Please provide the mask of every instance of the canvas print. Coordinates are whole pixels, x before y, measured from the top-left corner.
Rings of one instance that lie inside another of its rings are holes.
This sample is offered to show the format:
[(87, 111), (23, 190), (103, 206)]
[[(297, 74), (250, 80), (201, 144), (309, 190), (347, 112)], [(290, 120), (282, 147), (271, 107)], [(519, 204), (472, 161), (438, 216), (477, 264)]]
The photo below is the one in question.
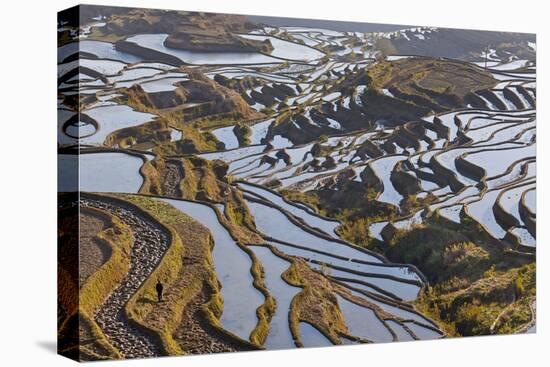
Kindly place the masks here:
[(77, 360), (101, 360), (363, 344), (534, 332), (536, 320), (536, 39), (534, 34), (211, 13), (82, 5), (58, 13), (58, 353)]

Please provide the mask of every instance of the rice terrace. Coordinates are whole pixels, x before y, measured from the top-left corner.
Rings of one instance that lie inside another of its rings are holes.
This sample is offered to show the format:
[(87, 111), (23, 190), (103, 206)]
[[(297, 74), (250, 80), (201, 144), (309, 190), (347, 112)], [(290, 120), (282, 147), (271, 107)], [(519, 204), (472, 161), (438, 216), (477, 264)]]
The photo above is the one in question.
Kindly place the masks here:
[(536, 35), (499, 32), (83, 5), (58, 13), (58, 353), (79, 360), (101, 360), (421, 340), (471, 336), (535, 332), (536, 325)]

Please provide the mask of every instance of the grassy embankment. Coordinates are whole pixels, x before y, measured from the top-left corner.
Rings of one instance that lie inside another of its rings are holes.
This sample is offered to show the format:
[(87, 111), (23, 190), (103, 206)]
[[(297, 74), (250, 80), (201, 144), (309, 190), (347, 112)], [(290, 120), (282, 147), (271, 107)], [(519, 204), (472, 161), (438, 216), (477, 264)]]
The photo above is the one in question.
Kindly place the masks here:
[(451, 336), (508, 333), (518, 329), (531, 319), (530, 304), (536, 295), (535, 288), (535, 265), (533, 260), (514, 256), (488, 236), (478, 224), (464, 215), (461, 226), (457, 226), (435, 217), (418, 226), (405, 230), (397, 231), (389, 243), (383, 243), (371, 237), (368, 228), (372, 221), (392, 220), (395, 213), (378, 210), (372, 196), (367, 194), (359, 199), (344, 193), (335, 197), (322, 192), (301, 193), (288, 191), (283, 193), (286, 198), (305, 202), (317, 209), (319, 213), (337, 218), (344, 224), (337, 230), (344, 239), (383, 254), (391, 261), (414, 264), (423, 272), (430, 284), (425, 293), (421, 294), (415, 304), (418, 309), (435, 320)]
[[(207, 229), (189, 217), (167, 204), (154, 199), (141, 196), (121, 195), (123, 199), (135, 205), (146, 212), (161, 223), (170, 234), (170, 245), (156, 269), (129, 301), (125, 308), (129, 317), (135, 321), (158, 335), (165, 353), (169, 355), (177, 355), (185, 353), (173, 338), (173, 334), (180, 323), (184, 307), (206, 287), (212, 291), (210, 300), (204, 309), (204, 313), (219, 315), (222, 307), (219, 295), (219, 290), (212, 264), (211, 253), (212, 240)], [(165, 286), (165, 303), (156, 303), (155, 283), (159, 278)], [(208, 318), (211, 321), (218, 320), (216, 316)], [(185, 258), (189, 262), (184, 264)]]
[(269, 323), (275, 311), (276, 301), (270, 294), (265, 285), (263, 269), (260, 262), (246, 244), (257, 244), (263, 242), (262, 238), (255, 232), (255, 226), (252, 216), (247, 207), (241, 192), (230, 185), (226, 177), (227, 165), (220, 161), (209, 161), (198, 158), (181, 159), (185, 175), (180, 184), (180, 190), (184, 198), (191, 200), (202, 200), (224, 204), (224, 213), (217, 213), (220, 221), (226, 228), (237, 243), (252, 259), (252, 266), (251, 271), (254, 281), (254, 286), (265, 296), (265, 303), (257, 309), (258, 324), (251, 334), (250, 340), (257, 345), (263, 345), (269, 331)]
[(297, 294), (292, 300), (289, 312), (289, 316), (290, 328), (295, 340), (297, 346), (303, 346), (303, 342), (300, 335), (300, 322), (307, 322), (313, 325), (334, 344), (341, 344), (341, 336), (349, 336), (349, 332), (335, 296), (333, 285), (324, 277), (320, 274), (310, 269), (304, 260), (295, 258), (294, 259), (288, 258), (292, 264), (282, 276), (285, 281), (291, 285), (302, 288), (302, 291)]
[(250, 243), (259, 243), (263, 240), (254, 231), (255, 226), (251, 215), (246, 206), (241, 192), (234, 188), (226, 181), (225, 174), (227, 170), (227, 165), (220, 161), (209, 161), (198, 158), (180, 159), (185, 175), (179, 184), (183, 198), (190, 200), (199, 200), (222, 203), (224, 204), (224, 214), (218, 213), (218, 219), (226, 228), (237, 243), (252, 259), (252, 266), (251, 271), (254, 281), (254, 286), (263, 294), (266, 299), (263, 305), (258, 308), (257, 313), (259, 323), (253, 331), (250, 340), (254, 343), (261, 346), (265, 341), (269, 330), (269, 323), (275, 310), (275, 300), (269, 293), (265, 285), (263, 268), (254, 254), (245, 244)]
[(535, 264), (532, 260), (517, 257), (505, 251), (499, 244), (495, 244), (474, 221), (466, 220), (457, 228), (449, 228), (436, 220), (406, 231), (399, 231), (389, 243), (380, 247), (391, 260), (415, 264), (424, 273), (430, 282), (430, 287), (415, 303), (419, 310), (432, 317), (452, 336), (464, 336), (511, 333), (531, 320), (530, 304), (536, 295), (535, 284)]
[[(103, 218), (109, 223), (107, 228), (98, 233), (96, 239), (110, 249), (110, 257), (80, 285), (80, 289), (71, 278), (70, 271), (63, 268), (63, 262), (60, 266), (59, 292), (60, 302), (70, 315), (60, 329), (61, 335), (67, 327), (75, 327), (79, 329), (79, 336), (80, 346), (73, 346), (79, 349), (77, 358), (86, 359), (106, 359), (121, 358), (120, 353), (110, 344), (101, 330), (95, 322), (93, 317), (108, 296), (128, 272), (130, 262), (129, 255), (133, 241), (132, 234), (129, 228), (117, 218), (105, 212), (94, 209), (86, 209)], [(72, 297), (67, 294), (78, 295), (77, 304)], [(78, 326), (73, 325), (78, 318)], [(78, 241), (73, 245), (78, 248)], [(63, 233), (60, 238), (64, 237)]]
[[(145, 209), (165, 224), (178, 230), (179, 238), (185, 238), (185, 244), (191, 248), (187, 250), (184, 244), (183, 248), (180, 240), (173, 241), (169, 251), (164, 256), (162, 262), (138, 293), (128, 303), (127, 310), (135, 319), (158, 332), (169, 354), (182, 354), (173, 341), (172, 336), (179, 323), (178, 317), (185, 304), (189, 302), (193, 295), (200, 291), (203, 283), (207, 281), (207, 289), (213, 290), (210, 301), (204, 310), (206, 319), (215, 327), (220, 330), (219, 318), (223, 308), (223, 302), (219, 293), (219, 287), (213, 267), (210, 253), (202, 255), (205, 269), (194, 269), (187, 265), (181, 269), (180, 259), (189, 256), (183, 252), (190, 251), (200, 243), (200, 239), (196, 239), (198, 231), (188, 223), (190, 218), (166, 204), (153, 199), (137, 196), (128, 196), (124, 198)], [(268, 292), (264, 282), (264, 274), (260, 263), (249, 248), (239, 244), (243, 250), (251, 256), (253, 264), (251, 270), (254, 281), (254, 286), (266, 296), (266, 301), (257, 309), (258, 324), (251, 334), (250, 341), (260, 347), (264, 342), (269, 329), (269, 323), (275, 309), (275, 301)], [(172, 293), (179, 295), (170, 307), (172, 311), (163, 311), (155, 306), (149, 301), (155, 298), (154, 286), (157, 278), (164, 279), (164, 283), (168, 285), (167, 298)], [(234, 237), (236, 231), (231, 232), (235, 225), (222, 221)], [(212, 245), (210, 236), (207, 248), (209, 252)], [(203, 233), (208, 233), (207, 229), (201, 226)], [(174, 286), (178, 291), (170, 291)], [(178, 275), (178, 269), (184, 273)], [(196, 279), (195, 283), (189, 280)]]
[[(118, 97), (118, 102), (129, 106), (138, 111), (154, 114), (159, 116), (155, 122), (150, 123), (117, 131), (112, 139), (112, 143), (118, 142), (125, 146), (149, 142), (157, 147), (153, 150), (158, 154), (167, 155), (181, 153), (191, 153), (199, 151), (212, 151), (217, 150), (219, 143), (213, 134), (206, 132), (202, 133), (191, 124), (183, 123), (183, 116), (177, 112), (162, 112), (147, 101), (144, 92), (139, 88), (132, 88), (125, 91), (126, 97)], [(170, 132), (169, 127), (175, 128), (181, 131), (184, 139), (173, 143), (169, 141)]]
[[(147, 93), (138, 85), (128, 89), (122, 89), (117, 92), (124, 95), (117, 98), (117, 102), (128, 105), (138, 111), (154, 114), (158, 116), (156, 120), (150, 123), (117, 131), (110, 138), (110, 144), (120, 143), (122, 147), (147, 143), (156, 145), (155, 152), (163, 155), (186, 154), (218, 150), (224, 147), (209, 130), (216, 127), (228, 126), (247, 121), (255, 121), (265, 116), (253, 110), (242, 98), (238, 93), (209, 79), (196, 70), (189, 70), (183, 67), (182, 71), (188, 72), (191, 79), (178, 87), (172, 92), (166, 92), (159, 98)], [(170, 142), (170, 127), (182, 131), (182, 140)], [(247, 141), (250, 131), (246, 128), (239, 128), (238, 135), (243, 142)], [(162, 105), (167, 101), (174, 101), (173, 105), (167, 106)]]
[[(230, 182), (226, 176), (228, 165), (222, 161), (218, 160), (211, 161), (197, 157), (190, 157), (188, 158), (171, 158), (171, 162), (178, 165), (183, 173), (180, 181), (175, 183), (178, 187), (181, 198), (189, 200), (196, 200), (214, 203), (223, 203), (225, 207), (224, 212), (225, 216), (221, 218), (229, 227), (230, 232), (234, 235), (237, 240), (242, 243), (258, 243), (262, 240), (254, 231), (255, 226), (251, 215), (246, 206), (241, 192), (230, 185)], [(152, 161), (152, 163), (161, 178), (163, 172), (166, 168), (165, 159), (161, 156)], [(148, 194), (145, 190), (142, 194)], [(152, 194), (157, 194), (154, 192), (148, 192)]]
[[(220, 221), (228, 230), (244, 251), (251, 257), (253, 265), (251, 270), (254, 280), (254, 286), (264, 294), (266, 300), (262, 306), (257, 310), (259, 322), (251, 336), (251, 341), (257, 345), (263, 345), (269, 329), (269, 322), (275, 310), (275, 301), (265, 287), (263, 270), (260, 263), (251, 251), (243, 244), (248, 243), (258, 243), (262, 240), (253, 230), (254, 226), (252, 218), (246, 207), (241, 193), (229, 185), (225, 180), (226, 164), (220, 161), (209, 161), (194, 157), (196, 158), (183, 158), (175, 160), (179, 163), (184, 174), (178, 185), (183, 199), (225, 203), (225, 216), (218, 213)], [(156, 158), (153, 164), (160, 170), (164, 167), (162, 158)]]
[(370, 248), (373, 241), (369, 236), (368, 229), (370, 223), (382, 220), (392, 219), (397, 216), (397, 212), (393, 206), (375, 201), (377, 193), (375, 188), (367, 184), (360, 184), (351, 180), (348, 185), (343, 186), (339, 191), (326, 190), (305, 192), (305, 193), (289, 190), (283, 190), (282, 193), (286, 199), (305, 203), (314, 208), (319, 214), (337, 219), (343, 224), (336, 230), (343, 239), (363, 247)]

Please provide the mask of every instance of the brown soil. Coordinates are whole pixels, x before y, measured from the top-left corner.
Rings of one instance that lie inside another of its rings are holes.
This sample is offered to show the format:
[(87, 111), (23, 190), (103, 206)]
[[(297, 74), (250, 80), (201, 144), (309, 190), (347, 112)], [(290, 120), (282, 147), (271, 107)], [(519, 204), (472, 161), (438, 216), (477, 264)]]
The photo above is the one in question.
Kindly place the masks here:
[(233, 343), (211, 326), (204, 318), (201, 308), (208, 300), (207, 294), (203, 291), (197, 294), (186, 306), (183, 313), (181, 323), (174, 334), (174, 338), (185, 352), (191, 354), (219, 353), (237, 351), (242, 350), (242, 346), (237, 345)]
[(97, 237), (97, 234), (105, 230), (109, 227), (109, 222), (107, 217), (100, 214), (99, 212), (82, 209), (80, 212), (80, 217), (79, 221), (80, 225), (79, 262), (80, 262), (79, 283), (81, 286), (88, 277), (96, 271), (108, 260), (111, 255), (111, 250), (102, 240)]

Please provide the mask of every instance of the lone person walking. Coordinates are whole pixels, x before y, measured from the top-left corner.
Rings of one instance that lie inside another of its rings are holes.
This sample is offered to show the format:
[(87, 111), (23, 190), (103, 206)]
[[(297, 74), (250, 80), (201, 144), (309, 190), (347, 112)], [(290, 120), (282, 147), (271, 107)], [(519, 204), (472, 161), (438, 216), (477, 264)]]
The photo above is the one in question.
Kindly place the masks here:
[(158, 302), (161, 302), (162, 301), (163, 289), (164, 288), (162, 283), (161, 283), (160, 279), (158, 279), (156, 285), (156, 290), (157, 294)]

